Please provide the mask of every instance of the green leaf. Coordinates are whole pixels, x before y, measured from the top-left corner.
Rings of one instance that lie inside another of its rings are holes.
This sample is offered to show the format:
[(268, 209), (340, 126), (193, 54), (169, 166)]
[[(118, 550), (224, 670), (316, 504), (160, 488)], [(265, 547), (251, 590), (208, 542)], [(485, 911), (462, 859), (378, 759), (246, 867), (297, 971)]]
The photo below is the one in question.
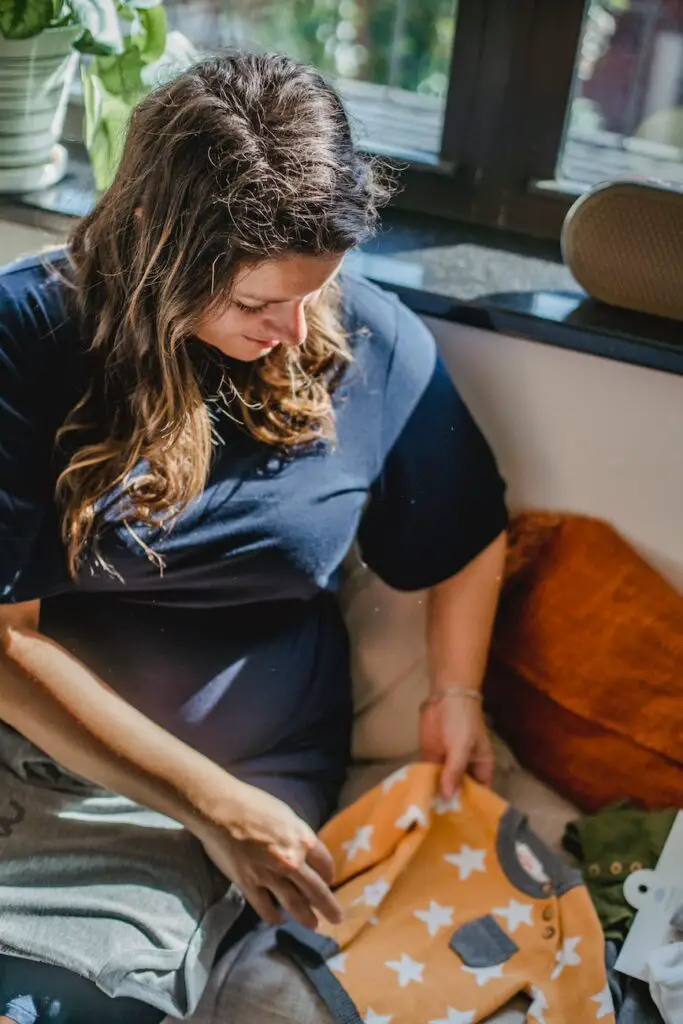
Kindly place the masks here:
[(85, 112), (84, 123), (84, 141), (87, 149), (90, 150), (101, 123), (102, 90), (95, 75), (91, 73), (82, 65), (81, 70), (82, 92)]
[(0, 34), (9, 39), (23, 39), (37, 35), (50, 25), (54, 16), (53, 0), (0, 0)]
[(103, 44), (94, 38), (91, 32), (87, 29), (73, 45), (75, 49), (84, 54), (95, 56), (102, 56), (111, 55), (111, 49), (107, 44)]
[[(197, 59), (197, 52), (185, 37), (176, 32), (167, 33), (166, 13), (160, 5), (134, 5), (128, 6), (135, 12), (129, 35), (125, 36), (123, 52), (102, 54), (92, 50), (95, 55), (89, 66), (82, 69), (83, 91), (85, 106), (85, 139), (98, 189), (103, 191), (111, 184), (122, 155), (131, 110), (153, 87), (172, 77)], [(85, 45), (97, 46), (97, 39), (91, 34)], [(125, 5), (119, 2), (119, 11)]]
[(111, 95), (124, 98), (130, 105), (134, 104), (149, 90), (142, 79), (142, 72), (145, 67), (145, 61), (137, 48), (133, 46), (120, 55), (98, 58), (92, 71), (98, 76), (104, 90)]
[(121, 53), (124, 47), (115, 4), (113, 0), (69, 0), (75, 22), (84, 28), (84, 35), (79, 41), (78, 47), (82, 52), (95, 53)]
[(104, 191), (111, 185), (122, 156), (131, 108), (130, 104), (120, 97), (108, 93), (99, 77), (90, 70), (83, 69), (83, 91), (86, 114), (86, 126), (85, 139), (98, 191)]
[(138, 49), (145, 63), (152, 63), (162, 57), (166, 51), (167, 33), (167, 21), (166, 12), (161, 5), (147, 9), (139, 9), (138, 14), (140, 27), (142, 31), (138, 34), (131, 36), (131, 41)]

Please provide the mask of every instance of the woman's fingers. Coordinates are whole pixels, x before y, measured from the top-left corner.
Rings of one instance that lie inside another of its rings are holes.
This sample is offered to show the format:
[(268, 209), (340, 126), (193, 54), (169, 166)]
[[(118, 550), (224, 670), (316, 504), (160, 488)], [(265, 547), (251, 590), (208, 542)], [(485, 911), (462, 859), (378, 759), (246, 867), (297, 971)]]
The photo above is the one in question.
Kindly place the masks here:
[(330, 853), (321, 841), (318, 838), (315, 845), (308, 854), (306, 859), (308, 864), (320, 877), (327, 885), (331, 885), (334, 879), (334, 862)]
[(261, 919), (266, 923), (274, 926), (282, 924), (283, 918), (282, 912), (275, 904), (268, 890), (261, 887), (255, 887), (250, 889), (244, 888), (243, 893), (244, 897)]
[(343, 912), (341, 906), (319, 874), (310, 865), (304, 865), (297, 874), (292, 877), (292, 881), (302, 893), (309, 905), (328, 921), (332, 924), (340, 924), (343, 918)]
[(480, 736), (479, 740), (476, 745), (470, 761), (470, 773), (477, 781), (488, 787), (493, 785), (495, 769), (495, 759), (491, 742), (488, 732), (484, 730)]
[(304, 927), (313, 930), (317, 927), (318, 921), (307, 899), (293, 882), (284, 878), (271, 882), (270, 888), (273, 895), (281, 907), (288, 912), (291, 916)]
[(468, 765), (468, 752), (460, 748), (454, 746), (448, 751), (441, 775), (440, 788), (441, 794), (444, 799), (448, 800), (452, 799), (455, 794)]
[(341, 923), (343, 914), (341, 906), (317, 873), (306, 864), (300, 871), (288, 877), (277, 877), (267, 884), (269, 889), (282, 908), (306, 928), (315, 929), (318, 923), (318, 914), (333, 924)]

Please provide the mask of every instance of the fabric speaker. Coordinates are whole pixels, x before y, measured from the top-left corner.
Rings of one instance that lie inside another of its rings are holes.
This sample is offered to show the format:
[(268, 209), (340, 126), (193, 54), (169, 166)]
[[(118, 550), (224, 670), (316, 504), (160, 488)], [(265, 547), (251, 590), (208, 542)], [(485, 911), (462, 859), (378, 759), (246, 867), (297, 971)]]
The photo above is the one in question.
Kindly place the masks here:
[(617, 182), (600, 186), (580, 198), (569, 211), (564, 224), (562, 239), (564, 260), (578, 282), (592, 298), (619, 307), (683, 321), (683, 192), (668, 187), (636, 182)]

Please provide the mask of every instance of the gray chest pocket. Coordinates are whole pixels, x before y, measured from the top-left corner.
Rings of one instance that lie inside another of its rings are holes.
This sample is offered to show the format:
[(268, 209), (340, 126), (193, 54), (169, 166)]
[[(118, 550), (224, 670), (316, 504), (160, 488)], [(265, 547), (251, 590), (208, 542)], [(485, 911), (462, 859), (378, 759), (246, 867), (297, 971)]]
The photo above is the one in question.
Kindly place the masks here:
[(507, 961), (517, 952), (519, 948), (511, 938), (505, 933), (492, 916), (488, 915), (459, 927), (451, 938), (449, 946), (460, 958), (466, 966), (478, 969), (496, 966)]

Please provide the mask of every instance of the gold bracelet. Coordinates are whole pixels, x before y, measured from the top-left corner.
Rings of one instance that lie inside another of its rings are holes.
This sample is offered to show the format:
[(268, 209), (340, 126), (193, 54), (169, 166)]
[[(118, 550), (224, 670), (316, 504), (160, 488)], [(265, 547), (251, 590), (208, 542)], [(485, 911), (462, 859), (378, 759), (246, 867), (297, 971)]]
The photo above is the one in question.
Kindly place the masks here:
[(452, 698), (464, 698), (483, 702), (483, 695), (479, 690), (454, 686), (444, 689), (437, 694), (431, 695), (424, 700), (419, 707), (421, 711), (431, 706), (441, 703), (443, 699)]

